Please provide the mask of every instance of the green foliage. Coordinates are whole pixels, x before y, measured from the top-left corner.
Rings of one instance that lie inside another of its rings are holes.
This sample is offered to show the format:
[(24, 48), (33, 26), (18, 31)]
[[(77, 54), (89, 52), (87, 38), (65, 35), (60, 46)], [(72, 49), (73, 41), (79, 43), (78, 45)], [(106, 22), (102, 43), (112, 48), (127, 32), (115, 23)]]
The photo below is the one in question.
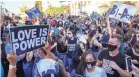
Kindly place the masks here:
[(64, 13), (64, 10), (65, 12), (68, 6), (62, 6), (60, 7), (49, 7), (45, 12), (45, 14), (50, 14), (52, 16), (55, 14), (59, 14)]
[(23, 5), (24, 6), (20, 7), (20, 11), (23, 13), (26, 13), (24, 12), (28, 9), (27, 6)]

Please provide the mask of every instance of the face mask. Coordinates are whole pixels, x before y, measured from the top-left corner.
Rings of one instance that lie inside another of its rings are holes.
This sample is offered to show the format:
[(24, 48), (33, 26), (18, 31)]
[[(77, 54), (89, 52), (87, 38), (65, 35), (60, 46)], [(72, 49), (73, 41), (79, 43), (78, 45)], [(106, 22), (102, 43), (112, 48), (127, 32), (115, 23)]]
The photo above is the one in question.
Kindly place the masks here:
[(110, 51), (114, 51), (117, 47), (117, 45), (114, 45), (108, 44), (108, 50)]
[(86, 62), (87, 66), (88, 70), (89, 69), (93, 68), (94, 65), (95, 67), (96, 61), (92, 61), (94, 62)]

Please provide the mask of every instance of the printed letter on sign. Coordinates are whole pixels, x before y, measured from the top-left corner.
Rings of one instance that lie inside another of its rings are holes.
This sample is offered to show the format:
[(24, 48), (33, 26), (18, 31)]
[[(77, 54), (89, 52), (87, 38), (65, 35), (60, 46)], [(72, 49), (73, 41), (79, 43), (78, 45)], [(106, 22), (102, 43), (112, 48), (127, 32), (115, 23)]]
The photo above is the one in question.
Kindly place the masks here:
[(136, 14), (137, 8), (133, 6), (119, 3), (116, 3), (112, 6), (114, 7), (110, 10), (109, 17), (120, 21), (126, 23), (131, 23), (132, 17)]

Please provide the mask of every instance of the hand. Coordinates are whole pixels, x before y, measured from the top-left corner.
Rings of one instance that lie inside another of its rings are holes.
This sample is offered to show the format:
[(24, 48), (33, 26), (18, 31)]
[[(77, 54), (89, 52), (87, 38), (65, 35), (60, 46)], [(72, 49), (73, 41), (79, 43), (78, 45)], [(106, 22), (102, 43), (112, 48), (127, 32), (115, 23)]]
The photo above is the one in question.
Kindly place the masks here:
[(132, 72), (134, 75), (139, 74), (139, 68), (137, 68), (136, 65), (135, 67), (133, 63), (132, 66), (133, 71)]
[(66, 77), (71, 77), (69, 73), (70, 72), (66, 72)]
[(138, 61), (134, 59), (133, 61), (132, 59), (132, 63), (135, 64), (139, 64), (139, 62)]
[(15, 66), (17, 62), (16, 58), (17, 60), (17, 56), (14, 51), (11, 51), (10, 54), (7, 54), (7, 60), (9, 61), (10, 65), (11, 65)]
[(120, 68), (114, 61), (111, 61), (109, 65), (111, 67), (116, 70)]

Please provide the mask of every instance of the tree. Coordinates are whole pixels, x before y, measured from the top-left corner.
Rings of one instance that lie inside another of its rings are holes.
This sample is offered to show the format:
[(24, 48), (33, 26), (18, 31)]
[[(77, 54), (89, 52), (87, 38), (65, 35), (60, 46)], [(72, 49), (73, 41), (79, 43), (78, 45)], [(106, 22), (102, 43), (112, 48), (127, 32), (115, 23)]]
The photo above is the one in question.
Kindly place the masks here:
[(47, 9), (46, 9), (45, 13), (48, 14), (50, 14), (52, 16), (55, 14), (60, 14), (65, 12), (63, 11), (66, 11), (68, 7), (69, 6), (62, 6), (60, 7), (50, 7)]
[(42, 5), (42, 1), (35, 1), (35, 6), (37, 6), (42, 13), (43, 8)]
[(28, 10), (27, 6), (23, 5), (24, 6), (20, 7), (20, 11), (23, 13), (27, 10)]

